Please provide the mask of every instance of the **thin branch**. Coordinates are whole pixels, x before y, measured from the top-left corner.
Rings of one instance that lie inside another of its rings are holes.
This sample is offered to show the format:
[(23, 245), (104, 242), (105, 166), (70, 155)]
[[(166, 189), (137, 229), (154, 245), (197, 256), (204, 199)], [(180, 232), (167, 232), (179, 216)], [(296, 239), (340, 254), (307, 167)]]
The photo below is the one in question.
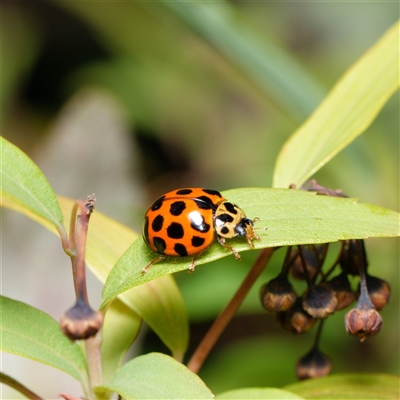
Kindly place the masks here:
[(220, 336), (242, 303), (247, 294), (269, 261), (275, 249), (276, 248), (265, 248), (260, 253), (252, 268), (230, 302), (217, 318), (214, 322), (193, 354), (187, 365), (190, 370), (197, 374), (209, 353)]
[(29, 399), (34, 400), (43, 400), (43, 398), (42, 398), (24, 386), (24, 385), (17, 381), (13, 378), (1, 372), (0, 373), (0, 382), (5, 384), (10, 387), (14, 389), (25, 396)]

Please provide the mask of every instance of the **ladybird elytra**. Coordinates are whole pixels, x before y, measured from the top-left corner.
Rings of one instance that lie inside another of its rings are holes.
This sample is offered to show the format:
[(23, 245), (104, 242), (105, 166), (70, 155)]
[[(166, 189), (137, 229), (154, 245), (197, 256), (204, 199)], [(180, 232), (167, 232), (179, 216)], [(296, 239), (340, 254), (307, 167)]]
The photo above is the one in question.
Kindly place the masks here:
[(175, 257), (193, 256), (189, 272), (193, 271), (195, 267), (195, 259), (214, 242), (216, 235), (220, 244), (232, 252), (236, 258), (240, 260), (240, 255), (230, 246), (225, 243), (225, 239), (230, 239), (236, 236), (245, 236), (249, 245), (254, 248), (253, 239), (261, 240), (253, 231), (253, 220), (247, 218), (243, 210), (234, 204), (230, 203), (217, 190), (198, 188), (182, 188), (167, 193), (157, 199), (146, 212), (143, 227), (143, 238), (148, 247), (161, 255), (149, 263), (141, 272), (144, 273), (155, 263), (168, 256)]

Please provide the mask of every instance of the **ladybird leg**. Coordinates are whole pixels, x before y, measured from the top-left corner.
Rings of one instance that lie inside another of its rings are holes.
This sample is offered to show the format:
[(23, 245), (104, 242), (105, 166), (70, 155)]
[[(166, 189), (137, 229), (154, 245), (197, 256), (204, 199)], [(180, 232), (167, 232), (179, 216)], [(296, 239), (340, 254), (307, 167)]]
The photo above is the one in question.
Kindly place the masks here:
[(232, 252), (234, 256), (237, 260), (241, 260), (241, 257), (237, 251), (231, 246), (225, 243), (225, 238), (218, 236), (217, 235), (219, 243), (224, 247)]
[[(260, 241), (261, 240), (259, 236), (254, 232), (253, 227), (249, 225), (247, 228), (247, 232), (246, 237), (248, 243), (251, 248), (254, 248), (254, 244), (252, 240), (255, 239), (258, 241)], [(253, 223), (259, 220), (259, 218), (257, 217), (253, 219)]]
[(193, 256), (191, 264), (189, 268), (189, 269), (188, 273), (190, 274), (194, 272), (195, 268), (195, 263), (197, 259), (203, 252), (201, 252)]
[(142, 275), (143, 275), (148, 272), (148, 271), (151, 267), (154, 264), (161, 261), (162, 260), (166, 258), (166, 256), (162, 255), (155, 258), (151, 261), (142, 269), (141, 274)]

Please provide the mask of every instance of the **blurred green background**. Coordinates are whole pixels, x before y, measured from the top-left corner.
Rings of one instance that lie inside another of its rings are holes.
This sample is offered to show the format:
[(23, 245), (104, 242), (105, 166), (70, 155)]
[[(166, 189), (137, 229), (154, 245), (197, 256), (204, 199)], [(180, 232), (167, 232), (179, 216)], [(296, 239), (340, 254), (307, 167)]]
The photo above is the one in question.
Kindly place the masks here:
[[(225, 2), (211, 3), (181, 2), (45, 2), (2, 3), (2, 134), (32, 157), (48, 178), (56, 193), (75, 198), (97, 193), (97, 209), (140, 232), (144, 212), (155, 197), (173, 188), (188, 186), (201, 186), (223, 190), (237, 187), (270, 186), (276, 157), (283, 143), (317, 106), (338, 79), (399, 17), (398, 3), (385, 2)], [(258, 291), (263, 283), (278, 273), (284, 252), (275, 253), (272, 263), (257, 283), (237, 316), (228, 327), (199, 374), (214, 392), (246, 386), (280, 386), (295, 381), (295, 361), (311, 348), (314, 332), (296, 337), (282, 331), (271, 316), (264, 313), (259, 303)], [(67, 259), (63, 256), (58, 240), (30, 221), (5, 210), (3, 221), (4, 295), (28, 302), (58, 318), (73, 301), (72, 284)], [(315, 176), (324, 186), (343, 189), (345, 193), (364, 202), (398, 210), (399, 202), (399, 98), (397, 93), (386, 105), (371, 127)], [(399, 242), (394, 239), (371, 239), (366, 242), (371, 274), (387, 280), (392, 286), (392, 301), (382, 312), (384, 323), (381, 334), (361, 344), (344, 332), (343, 311), (328, 319), (322, 338), (321, 349), (333, 359), (333, 372), (363, 371), (399, 373)], [(175, 276), (187, 304), (191, 322), (190, 355), (212, 321), (233, 295), (256, 256), (256, 252), (246, 252), (240, 264), (230, 257), (197, 269), (194, 275), (180, 273)], [(59, 376), (49, 379), (49, 369), (33, 371), (31, 364), (23, 367), (12, 356), (3, 361), (4, 371), (29, 383), (41, 393), (46, 386), (50, 397), (73, 387), (71, 382), (64, 383)], [(151, 332), (144, 329), (134, 351), (138, 353), (165, 349)], [(101, 286), (92, 278), (90, 294), (95, 305), (100, 303)]]

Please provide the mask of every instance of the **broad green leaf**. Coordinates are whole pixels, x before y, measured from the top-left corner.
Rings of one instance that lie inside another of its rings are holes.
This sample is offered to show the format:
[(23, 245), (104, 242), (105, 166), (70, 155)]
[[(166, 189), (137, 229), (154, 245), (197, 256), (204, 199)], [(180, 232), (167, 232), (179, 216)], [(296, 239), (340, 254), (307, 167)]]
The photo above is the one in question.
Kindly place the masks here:
[(397, 23), (344, 74), (325, 99), (310, 117), (289, 139), (284, 145), (278, 157), (274, 173), (273, 187), (287, 187), (291, 184), (295, 184), (299, 187), (303, 183), (341, 150), (349, 144), (369, 126), (387, 101), (399, 86), (399, 23)]
[(249, 78), (271, 98), (281, 109), (297, 119), (302, 120), (310, 114), (323, 98), (324, 91), (312, 76), (287, 52), (265, 36), (261, 36), (237, 11), (235, 6), (226, 1), (210, 2), (174, 2), (162, 0), (161, 3), (184, 21), (193, 30), (197, 32), (211, 44), (236, 66), (243, 70)]
[(96, 387), (95, 391), (102, 393), (106, 390), (114, 391), (126, 400), (137, 399), (213, 399), (214, 396), (201, 379), (182, 364), (170, 357), (160, 353), (150, 353), (136, 358), (123, 365), (111, 383)]
[[(259, 248), (311, 243), (323, 243), (352, 238), (385, 237), (395, 237), (400, 234), (399, 219), (399, 214), (390, 210), (371, 205), (358, 203), (352, 199), (348, 199), (324, 196), (318, 196), (313, 193), (297, 190), (281, 189), (246, 188), (223, 192), (224, 197), (244, 208), (248, 218), (258, 217), (260, 220), (255, 223), (255, 231), (260, 237), (261, 241), (254, 241), (255, 248)], [(158, 255), (146, 246), (142, 238), (138, 238), (128, 249), (120, 259), (110, 273), (103, 290), (103, 307), (117, 295), (133, 287), (168, 274), (188, 269), (191, 263), (191, 257), (181, 258), (170, 258), (153, 265), (146, 274), (141, 275), (141, 269)], [(198, 266), (231, 254), (216, 242), (195, 261)], [(249, 246), (243, 238), (239, 238), (229, 241), (237, 251), (249, 250)]]
[(59, 369), (69, 374), (80, 382), (85, 385), (88, 379), (87, 372), (87, 366), (85, 358), (80, 348), (75, 342), (71, 342), (61, 331), (58, 323), (47, 314), (24, 303), (4, 297), (0, 297), (2, 322), (1, 325), (1, 340), (0, 342), (1, 350), (10, 353), (32, 359)]
[(228, 391), (218, 395), (216, 397), (217, 400), (222, 399), (245, 399), (254, 400), (258, 399), (273, 400), (303, 400), (303, 398), (297, 395), (285, 390), (274, 388), (247, 388), (243, 389), (240, 389)]
[(40, 170), (27, 155), (18, 148), (5, 139), (0, 136), (0, 149), (1, 155), (0, 159), (1, 187), (1, 194), (5, 197), (25, 208), (37, 216), (53, 224), (58, 232), (64, 231), (63, 222), (63, 216), (58, 202), (56, 196), (47, 180)]
[[(165, 276), (160, 279), (135, 288), (121, 295), (120, 300), (142, 317), (151, 328), (171, 351), (176, 359), (181, 359), (187, 347), (189, 335), (189, 330), (187, 312), (182, 297), (174, 280), (171, 276)], [(112, 267), (138, 235), (127, 227), (107, 217), (96, 210), (91, 217), (87, 242), (87, 265), (100, 281), (105, 282)], [(4, 197), (2, 201), (2, 205), (24, 214), (40, 223), (55, 233), (53, 226), (46, 220), (38, 216), (22, 205), (14, 202)], [(62, 211), (67, 223), (73, 204), (73, 200), (60, 196), (58, 198)]]
[(382, 374), (341, 374), (322, 378), (309, 380), (289, 385), (284, 388), (284, 389), (297, 394), (307, 399), (324, 399), (328, 400), (337, 399), (343, 400), (347, 399), (358, 400), (376, 399), (383, 400), (398, 400), (400, 397), (400, 378), (397, 376)]
[(142, 318), (127, 306), (120, 301), (114, 301), (108, 309), (105, 318), (103, 328), (101, 352), (103, 378), (104, 382), (109, 382), (113, 377), (121, 365), (124, 356), (131, 345), (136, 338), (141, 326)]

